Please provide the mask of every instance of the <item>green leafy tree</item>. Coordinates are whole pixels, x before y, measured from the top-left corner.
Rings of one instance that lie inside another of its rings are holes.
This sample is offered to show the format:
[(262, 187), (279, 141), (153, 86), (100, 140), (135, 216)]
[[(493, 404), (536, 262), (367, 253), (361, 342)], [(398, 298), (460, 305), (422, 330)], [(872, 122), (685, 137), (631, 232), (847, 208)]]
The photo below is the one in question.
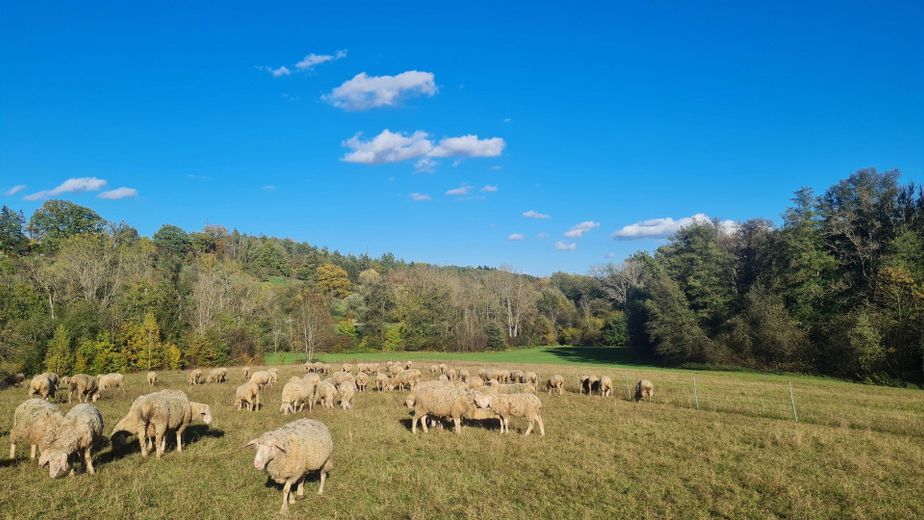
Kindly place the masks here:
[(22, 211), (16, 212), (4, 205), (0, 210), (0, 251), (8, 254), (23, 255), (28, 252), (29, 241), (25, 234), (25, 217)]
[(49, 200), (33, 213), (29, 221), (28, 230), (33, 239), (38, 243), (44, 252), (55, 252), (61, 240), (71, 236), (89, 233), (102, 233), (105, 228), (105, 222), (97, 213), (90, 209), (64, 200)]
[(60, 325), (55, 330), (54, 335), (49, 343), (45, 358), (44, 365), (46, 370), (61, 375), (68, 375), (73, 373), (75, 358), (72, 343), (72, 337), (66, 326)]

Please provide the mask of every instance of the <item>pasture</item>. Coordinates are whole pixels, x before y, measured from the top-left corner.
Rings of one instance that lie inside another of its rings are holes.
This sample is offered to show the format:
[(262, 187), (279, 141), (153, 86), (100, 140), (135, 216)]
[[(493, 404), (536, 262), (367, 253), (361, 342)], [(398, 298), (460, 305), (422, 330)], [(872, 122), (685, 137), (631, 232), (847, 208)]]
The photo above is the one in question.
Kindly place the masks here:
[[(351, 410), (320, 410), (284, 417), (279, 411), (281, 385), (293, 375), (304, 375), (301, 365), (280, 365), (280, 385), (264, 390), (260, 412), (235, 412), (233, 390), (242, 381), (240, 368), (231, 368), (228, 383), (186, 386), (187, 372), (160, 372), (158, 388), (181, 388), (194, 400), (210, 403), (215, 420), (209, 428), (199, 424), (189, 429), (183, 454), (174, 452), (171, 441), (164, 459), (141, 458), (136, 445), (116, 453), (105, 447), (96, 457), (97, 474), (50, 480), (46, 471), (29, 462), (26, 447), (16, 461), (0, 460), (0, 500), (4, 517), (41, 518), (263, 518), (276, 516), (281, 498), (279, 487), (268, 483), (265, 474), (253, 468), (253, 450), (240, 449), (247, 440), (296, 418), (310, 416), (328, 424), (334, 439), (334, 463), (323, 496), (316, 496), (317, 479), (310, 477), (305, 496), (291, 506), (291, 517), (346, 518), (518, 517), (549, 518), (924, 518), (924, 392), (858, 385), (830, 380), (735, 372), (696, 372), (653, 368), (640, 363), (619, 364), (535, 348), (531, 351), (456, 356), (431, 353), (321, 356), (327, 362), (412, 359), (428, 380), (429, 359), (476, 371), (480, 366), (537, 370), (541, 381), (556, 372), (566, 377), (566, 395), (540, 394), (547, 435), (522, 437), (527, 421), (514, 418), (509, 435), (500, 435), (495, 421), (467, 422), (460, 437), (445, 429), (411, 435), (409, 414), (403, 404), (407, 391), (357, 393)], [(97, 404), (105, 418), (107, 435), (137, 396), (150, 391), (143, 374), (129, 374), (126, 391), (106, 394)], [(577, 395), (578, 374), (610, 375), (616, 384), (615, 397)], [(0, 390), (0, 441), (7, 441), (14, 408), (25, 398), (26, 388)], [(656, 385), (653, 404), (629, 402), (623, 384), (647, 377)], [(788, 383), (792, 381), (799, 422), (794, 420)]]

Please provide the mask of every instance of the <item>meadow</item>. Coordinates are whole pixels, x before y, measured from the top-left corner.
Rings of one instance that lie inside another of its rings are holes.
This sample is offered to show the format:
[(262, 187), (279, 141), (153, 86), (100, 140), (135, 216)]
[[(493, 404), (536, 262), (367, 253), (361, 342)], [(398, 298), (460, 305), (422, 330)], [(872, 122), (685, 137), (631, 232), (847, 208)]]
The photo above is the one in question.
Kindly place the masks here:
[[(334, 464), (323, 496), (315, 495), (317, 483), (313, 476), (306, 487), (306, 495), (290, 508), (292, 517), (347, 518), (515, 517), (564, 518), (924, 518), (924, 391), (868, 386), (820, 378), (738, 372), (687, 371), (651, 367), (632, 357), (605, 358), (619, 354), (565, 348), (470, 354), (409, 353), (324, 355), (325, 362), (413, 360), (426, 378), (430, 360), (476, 370), (481, 367), (535, 369), (543, 379), (557, 372), (567, 379), (566, 395), (541, 394), (547, 436), (522, 436), (526, 420), (514, 419), (510, 435), (500, 435), (495, 421), (467, 423), (459, 437), (444, 429), (411, 435), (409, 414), (403, 404), (407, 392), (359, 392), (352, 410), (316, 410), (296, 415), (313, 417), (328, 425), (334, 438)], [(254, 436), (294, 419), (279, 413), (281, 385), (291, 376), (305, 373), (300, 365), (274, 358), (280, 369), (280, 385), (263, 393), (264, 408), (254, 413), (234, 411), (232, 393), (241, 380), (240, 368), (231, 368), (228, 383), (186, 386), (187, 372), (161, 372), (158, 388), (182, 388), (194, 400), (210, 403), (215, 420), (209, 428), (198, 424), (187, 432), (187, 448), (177, 454), (170, 445), (164, 459), (142, 459), (136, 447), (115, 452), (105, 447), (96, 458), (97, 474), (54, 480), (25, 458), (0, 461), (0, 500), (4, 518), (42, 518), (265, 518), (277, 515), (281, 491), (252, 466), (253, 451), (240, 447)], [(125, 393), (106, 394), (98, 403), (109, 432), (137, 396), (150, 391), (143, 374), (130, 374)], [(616, 384), (615, 397), (577, 395), (577, 375), (587, 373), (611, 376)], [(0, 441), (6, 441), (14, 408), (26, 397), (24, 387), (0, 391)], [(645, 377), (656, 385), (653, 404), (628, 401), (625, 385)]]

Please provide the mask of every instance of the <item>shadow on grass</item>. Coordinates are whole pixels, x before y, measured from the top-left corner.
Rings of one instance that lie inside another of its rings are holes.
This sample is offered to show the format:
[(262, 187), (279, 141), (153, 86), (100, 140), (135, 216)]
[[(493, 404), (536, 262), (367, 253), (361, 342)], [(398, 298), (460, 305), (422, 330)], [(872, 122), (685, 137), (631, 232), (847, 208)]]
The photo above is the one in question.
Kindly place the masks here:
[[(136, 454), (140, 454), (140, 446), (136, 436), (125, 436), (119, 441), (110, 442), (111, 449), (95, 457), (96, 462), (104, 464)], [(186, 429), (183, 438), (184, 449), (204, 438), (222, 438), (225, 434), (223, 430), (210, 428), (206, 425), (192, 425)], [(165, 455), (172, 451), (176, 451), (176, 436), (172, 431), (165, 436), (166, 442)], [(155, 457), (156, 450), (152, 447), (149, 451), (149, 457)]]
[[(498, 419), (494, 418), (484, 419), (471, 419), (463, 418), (462, 423), (463, 429), (467, 427), (476, 427), (480, 429), (491, 430), (499, 430), (500, 427)], [(452, 420), (443, 418), (430, 418), (429, 429), (434, 430), (446, 430), (452, 433), (454, 426)], [(408, 432), (412, 431), (412, 418), (408, 417), (400, 420), (401, 423)], [(418, 430), (423, 431), (421, 426), (418, 422)]]
[(607, 364), (614, 364), (636, 366), (648, 366), (657, 364), (657, 359), (648, 353), (637, 347), (558, 347), (547, 350), (549, 353), (566, 361), (576, 363)]

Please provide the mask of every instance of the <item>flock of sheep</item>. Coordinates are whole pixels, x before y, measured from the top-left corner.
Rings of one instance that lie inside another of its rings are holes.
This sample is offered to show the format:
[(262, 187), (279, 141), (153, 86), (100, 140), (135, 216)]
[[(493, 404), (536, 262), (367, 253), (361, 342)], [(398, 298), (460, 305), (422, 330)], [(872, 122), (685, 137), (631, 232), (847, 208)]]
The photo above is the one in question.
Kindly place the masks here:
[[(537, 425), (541, 436), (545, 434), (541, 401), (536, 395), (540, 377), (532, 371), (481, 368), (475, 373), (442, 364), (432, 364), (427, 372), (434, 379), (422, 381), (423, 374), (409, 362), (343, 364), (336, 370), (322, 362), (306, 363), (304, 377), (293, 376), (282, 386), (280, 413), (293, 414), (315, 407), (350, 409), (356, 392), (410, 390), (403, 404), (412, 411), (411, 432), (416, 433), (418, 423), (426, 434), (431, 426), (442, 428), (443, 420), (451, 421), (455, 433), (460, 435), (463, 421), (497, 420), (501, 434), (508, 433), (510, 418), (525, 418), (529, 424), (523, 435), (529, 435)], [(96, 377), (84, 374), (60, 378), (52, 372), (34, 376), (29, 384), (28, 399), (15, 409), (11, 438), (10, 458), (14, 460), (18, 443), (31, 445), (31, 460), (40, 452), (39, 465), (48, 467), (51, 478), (74, 473), (72, 464), (81, 460), (87, 473), (94, 473), (93, 451), (105, 443), (103, 417), (94, 404), (104, 393), (118, 389), (125, 394), (124, 377), (116, 373)], [(295, 494), (302, 497), (305, 476), (316, 471), (320, 473), (319, 495), (323, 491), (334, 445), (328, 427), (314, 419), (300, 419), (265, 433), (243, 445), (257, 450), (253, 466), (283, 486), (282, 512), (295, 500), (291, 487), (296, 486)], [(125, 445), (135, 435), (143, 458), (153, 451), (159, 459), (165, 451), (168, 433), (176, 435), (176, 452), (182, 452), (184, 432), (194, 420), (209, 425), (213, 418), (208, 404), (191, 401), (182, 390), (166, 389), (139, 396), (108, 436), (114, 446)], [(274, 368), (252, 372), (245, 366), (242, 371), (244, 382), (236, 388), (234, 400), (237, 411), (259, 411), (262, 391), (278, 385), (279, 371)], [(614, 392), (611, 378), (589, 375), (579, 377), (579, 392), (607, 396)], [(191, 370), (187, 384), (225, 383), (229, 370), (215, 367), (205, 376), (201, 369)], [(557, 373), (544, 381), (543, 390), (564, 394), (565, 378)], [(653, 399), (653, 384), (644, 379), (636, 384), (635, 400)], [(68, 404), (73, 398), (79, 402), (65, 416), (52, 400), (63, 400), (65, 390)], [(157, 384), (157, 373), (149, 372), (146, 379), (151, 388)], [(26, 379), (19, 374), (13, 384), (21, 384)]]

